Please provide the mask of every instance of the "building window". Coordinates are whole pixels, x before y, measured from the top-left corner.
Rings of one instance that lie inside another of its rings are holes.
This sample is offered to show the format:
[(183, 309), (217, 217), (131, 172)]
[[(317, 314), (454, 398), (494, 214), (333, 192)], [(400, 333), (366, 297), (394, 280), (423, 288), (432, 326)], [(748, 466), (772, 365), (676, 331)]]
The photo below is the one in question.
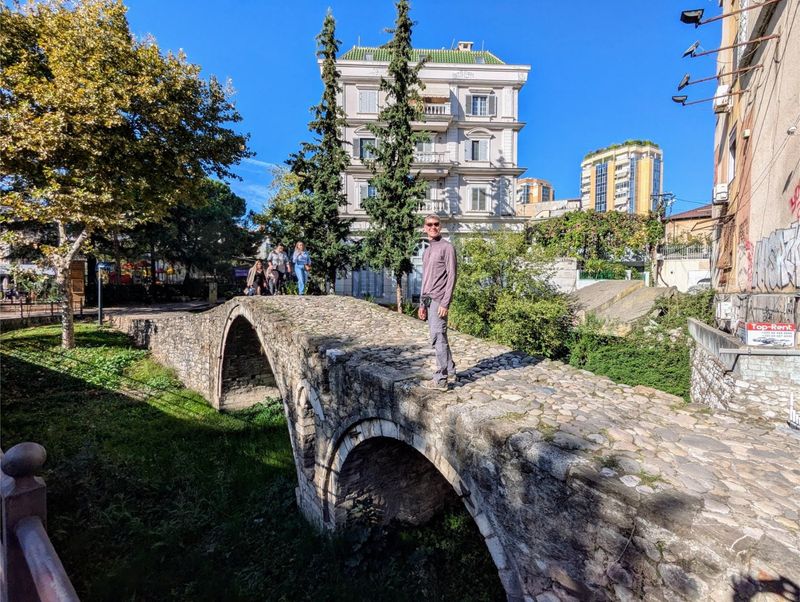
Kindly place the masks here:
[(367, 183), (362, 183), (358, 185), (358, 195), (355, 209), (363, 209), (363, 200), (366, 198), (374, 198), (377, 194), (376, 187)]
[(415, 146), (416, 151), (422, 153), (429, 152), (433, 152), (433, 142), (429, 140), (427, 141), (416, 141)]
[(481, 139), (479, 140), (468, 140), (468, 144), (466, 150), (466, 160), (471, 161), (488, 161), (489, 141), (488, 139)]
[(653, 197), (652, 206), (652, 211), (658, 211), (661, 198), (661, 157), (655, 156), (652, 163), (653, 167), (652, 182), (652, 193)]
[(521, 204), (526, 204), (530, 203), (531, 190), (531, 186), (528, 184), (524, 184), (521, 189)]
[(488, 115), (488, 96), (482, 95), (472, 95), (472, 107), (471, 114), (478, 116), (484, 116)]
[(595, 166), (595, 211), (600, 212), (607, 212), (607, 163), (602, 163)]
[(631, 215), (636, 213), (636, 189), (638, 162), (638, 158), (635, 156), (631, 156), (629, 164), (629, 178), (628, 201), (628, 211)]
[(736, 172), (736, 128), (734, 128), (729, 138), (727, 168), (728, 166), (727, 182), (730, 183), (735, 178)]
[(378, 90), (359, 90), (359, 106), (358, 113), (378, 113)]
[(470, 211), (477, 212), (484, 212), (488, 211), (488, 191), (486, 187), (472, 187), (470, 194), (471, 194)]
[(376, 138), (359, 138), (359, 152), (358, 156), (360, 160), (371, 159), (375, 159)]
[(552, 189), (548, 186), (543, 185), (541, 189), (541, 202), (552, 202)]
[(362, 298), (368, 296), (379, 297), (383, 297), (384, 293), (384, 278), (383, 271), (375, 271), (367, 269), (357, 270), (352, 272), (352, 287), (353, 295)]
[(465, 110), (468, 115), (477, 116), (494, 116), (496, 113), (496, 96), (493, 92), (488, 94), (470, 94), (466, 96)]

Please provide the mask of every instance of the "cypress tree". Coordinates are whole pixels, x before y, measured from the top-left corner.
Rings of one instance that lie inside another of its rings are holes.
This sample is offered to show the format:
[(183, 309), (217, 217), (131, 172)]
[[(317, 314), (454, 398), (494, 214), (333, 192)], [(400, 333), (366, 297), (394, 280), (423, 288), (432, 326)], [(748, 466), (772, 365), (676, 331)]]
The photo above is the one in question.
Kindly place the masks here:
[(315, 136), (314, 142), (302, 144), (300, 152), (292, 154), (287, 163), (299, 179), (299, 189), (305, 194), (296, 207), (296, 220), (303, 233), (306, 245), (312, 253), (314, 265), (313, 274), (320, 274), (324, 279), (324, 286), (330, 292), (334, 292), (337, 273), (347, 267), (349, 262), (349, 247), (346, 242), (352, 221), (340, 218), (339, 207), (346, 205), (346, 195), (342, 185), (342, 174), (349, 164), (349, 157), (344, 147), (343, 134), (346, 123), (343, 108), (337, 104), (337, 96), (341, 89), (339, 83), (340, 75), (336, 67), (336, 57), (340, 44), (335, 35), (335, 20), (330, 11), (326, 14), (321, 32), (317, 37), (318, 48), (317, 55), (322, 61), (322, 77), (324, 88), (320, 103), (311, 109), (314, 116), (308, 127)]
[(371, 219), (371, 228), (363, 241), (364, 259), (374, 267), (388, 269), (393, 275), (396, 286), (397, 311), (402, 312), (402, 276), (412, 271), (411, 258), (419, 244), (421, 221), (418, 211), (422, 204), (428, 184), (416, 174), (411, 174), (411, 168), (416, 142), (428, 138), (425, 134), (413, 132), (412, 121), (422, 121), (424, 117), (419, 92), (419, 73), (424, 61), (412, 66), (413, 54), (411, 40), (413, 22), (409, 19), (409, 5), (407, 0), (398, 0), (395, 27), (387, 31), (393, 35), (387, 46), (390, 54), (387, 77), (381, 78), (380, 89), (387, 93), (386, 105), (379, 112), (377, 123), (369, 126), (370, 131), (375, 134), (377, 141), (373, 159), (367, 162), (373, 176), (369, 183), (376, 188), (376, 196), (363, 199), (362, 204)]

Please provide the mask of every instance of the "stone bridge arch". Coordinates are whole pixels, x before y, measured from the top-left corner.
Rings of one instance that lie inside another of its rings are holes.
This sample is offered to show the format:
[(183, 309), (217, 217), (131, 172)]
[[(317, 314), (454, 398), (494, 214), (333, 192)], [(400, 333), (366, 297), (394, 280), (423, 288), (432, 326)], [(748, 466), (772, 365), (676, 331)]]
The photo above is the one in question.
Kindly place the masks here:
[[(175, 371), (186, 386), (201, 393), (216, 407), (225, 409), (227, 396), (248, 380), (224, 361), (237, 353), (270, 368), (287, 416), (298, 478), (297, 499), (301, 512), (320, 529), (338, 529), (347, 519), (348, 503), (360, 498), (358, 468), (368, 456), (391, 468), (392, 457), (414, 468), (437, 502), (448, 488), (464, 502), (483, 535), (510, 599), (619, 599), (730, 600), (733, 586), (742, 596), (765, 579), (773, 583), (800, 583), (800, 530), (795, 519), (800, 510), (792, 489), (800, 486), (799, 443), (722, 411), (710, 416), (674, 396), (645, 387), (629, 387), (557, 362), (533, 359), (504, 347), (453, 332), (450, 341), (464, 378), (447, 393), (431, 393), (416, 386), (430, 375), (430, 352), (424, 324), (349, 297), (282, 297), (238, 298), (206, 312), (115, 316), (111, 319)], [(409, 515), (404, 502), (420, 492), (411, 485), (402, 500), (383, 508), (386, 517)], [(739, 454), (757, 441), (758, 461)], [(376, 484), (362, 493), (379, 495), (386, 478)], [(780, 523), (772, 518), (784, 509), (788, 518)], [(448, 485), (436, 484), (436, 474)]]
[(437, 447), (424, 436), (389, 419), (374, 417), (357, 420), (342, 430), (328, 449), (322, 484), (323, 521), (328, 528), (335, 529), (347, 526), (353, 510), (359, 512), (366, 509), (358, 503), (370, 500), (366, 511), (374, 511), (373, 520), (384, 524), (395, 518), (411, 524), (424, 524), (451, 499), (460, 499), (477, 525), (494, 562), (509, 600), (522, 600), (522, 586), (517, 569), (496, 531), (494, 514), (484, 503), (478, 490), (470, 484), (469, 478), (461, 476)]

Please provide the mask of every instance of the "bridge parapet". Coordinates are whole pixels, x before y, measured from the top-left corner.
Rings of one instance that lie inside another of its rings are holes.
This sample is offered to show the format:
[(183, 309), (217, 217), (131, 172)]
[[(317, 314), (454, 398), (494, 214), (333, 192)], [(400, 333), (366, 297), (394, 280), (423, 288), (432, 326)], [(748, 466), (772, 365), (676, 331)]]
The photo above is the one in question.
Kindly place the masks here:
[[(681, 399), (646, 387), (629, 387), (557, 362), (539, 360), (473, 337), (451, 333), (451, 345), (463, 379), (447, 393), (431, 392), (416, 386), (430, 375), (431, 356), (423, 323), (347, 297), (239, 298), (203, 314), (116, 317), (117, 325), (150, 346), (157, 358), (176, 369), (183, 382), (224, 410), (229, 391), (250, 385), (256, 394), (268, 385), (278, 388), (288, 416), (298, 475), (298, 505), (311, 522), (330, 530), (357, 519), (423, 521), (447, 501), (460, 499), (472, 515), (484, 537), (510, 599), (530, 599), (549, 594), (588, 599), (728, 600), (755, 592), (767, 582), (790, 584), (800, 581), (800, 467), (800, 443), (767, 424), (684, 404)], [(225, 354), (238, 352), (244, 365), (257, 367), (250, 380), (242, 369), (232, 379)], [(262, 371), (253, 360), (253, 348), (260, 354)], [(228, 344), (231, 331), (238, 338), (235, 349)]]

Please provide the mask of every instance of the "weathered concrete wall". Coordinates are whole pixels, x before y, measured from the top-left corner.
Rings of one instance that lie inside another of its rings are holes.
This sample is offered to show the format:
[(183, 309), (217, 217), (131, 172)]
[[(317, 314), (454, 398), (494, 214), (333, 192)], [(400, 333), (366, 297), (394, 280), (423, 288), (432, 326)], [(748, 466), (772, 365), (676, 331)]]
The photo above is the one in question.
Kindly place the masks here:
[[(737, 412), (742, 412), (781, 422), (787, 420), (791, 395), (800, 405), (800, 350), (755, 348), (754, 353), (774, 353), (774, 355), (757, 355), (747, 354), (750, 350), (736, 338), (696, 320), (690, 319), (689, 330), (696, 343), (692, 356), (691, 398), (696, 402)], [(740, 354), (722, 353), (720, 349), (736, 349)]]
[[(198, 316), (115, 317), (116, 324), (150, 346), (158, 357), (177, 370), (186, 384), (220, 405), (227, 339), (235, 322), (247, 320), (261, 344), (287, 411), (298, 476), (297, 500), (303, 514), (322, 529), (335, 529), (361, 517), (421, 521), (456, 495), (476, 520), (510, 600), (728, 600), (736, 592), (750, 592), (759, 577), (800, 579), (800, 509), (792, 492), (800, 483), (796, 461), (800, 442), (773, 437), (761, 423), (738, 422), (730, 415), (708, 415), (670, 395), (644, 387), (628, 387), (557, 362), (543, 361), (455, 332), (450, 343), (460, 367), (461, 381), (447, 393), (431, 392), (416, 386), (430, 375), (431, 356), (423, 323), (348, 297), (288, 297), (240, 298)], [(742, 450), (757, 439), (759, 452), (756, 466)]]
[[(800, 327), (800, 294), (794, 293), (782, 293), (780, 294), (719, 294), (715, 295), (715, 302), (718, 307), (721, 302), (731, 302), (731, 317), (727, 319), (717, 319), (716, 323), (718, 327), (727, 332), (734, 333), (739, 322), (793, 323)], [(795, 342), (800, 345), (800, 331)]]
[(710, 283), (710, 259), (680, 258), (674, 258), (666, 257), (663, 261), (661, 272), (661, 280), (658, 285), (673, 286), (680, 292), (687, 292), (690, 287), (697, 285), (700, 280), (705, 279)]

